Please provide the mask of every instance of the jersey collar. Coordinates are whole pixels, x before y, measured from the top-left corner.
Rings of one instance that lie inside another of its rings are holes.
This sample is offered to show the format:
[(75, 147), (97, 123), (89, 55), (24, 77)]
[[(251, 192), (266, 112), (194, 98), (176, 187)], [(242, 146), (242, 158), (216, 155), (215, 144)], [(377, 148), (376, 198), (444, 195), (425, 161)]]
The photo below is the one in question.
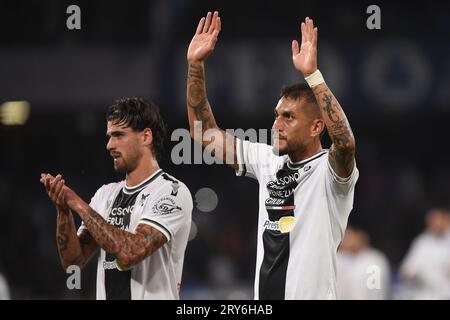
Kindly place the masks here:
[(143, 181), (137, 185), (136, 186), (128, 187), (125, 182), (125, 184), (123, 188), (124, 192), (128, 194), (134, 193), (141, 190), (153, 181), (159, 176), (163, 173), (162, 169), (158, 169), (157, 171)]
[(299, 169), (305, 165), (306, 164), (322, 156), (327, 153), (327, 150), (324, 150), (314, 155), (309, 158), (296, 162), (292, 162), (288, 157), (287, 166), (291, 169)]

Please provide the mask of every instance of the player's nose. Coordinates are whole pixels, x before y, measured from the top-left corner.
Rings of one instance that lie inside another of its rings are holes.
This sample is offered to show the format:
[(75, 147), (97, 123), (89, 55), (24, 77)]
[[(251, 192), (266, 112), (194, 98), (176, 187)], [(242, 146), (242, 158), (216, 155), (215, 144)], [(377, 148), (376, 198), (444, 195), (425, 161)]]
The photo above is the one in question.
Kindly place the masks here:
[(113, 150), (115, 147), (113, 142), (111, 138), (110, 137), (106, 146), (106, 149), (109, 151)]

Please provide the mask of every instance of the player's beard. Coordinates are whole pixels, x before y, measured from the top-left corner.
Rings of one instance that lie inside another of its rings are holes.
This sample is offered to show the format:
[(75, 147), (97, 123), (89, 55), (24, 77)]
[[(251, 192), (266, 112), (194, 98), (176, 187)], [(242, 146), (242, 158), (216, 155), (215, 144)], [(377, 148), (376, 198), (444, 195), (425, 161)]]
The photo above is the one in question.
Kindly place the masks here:
[(294, 156), (296, 154), (301, 154), (305, 152), (306, 151), (306, 147), (304, 143), (300, 141), (290, 141), (286, 139), (283, 139), (281, 143), (277, 140), (274, 141), (273, 149), (272, 150), (275, 155), (279, 156), (283, 156), (287, 154), (290, 156)]
[(274, 154), (278, 156), (282, 156), (288, 153), (289, 151), (289, 147), (288, 143), (286, 139), (274, 139), (273, 143), (273, 147), (272, 150)]
[(122, 173), (126, 173), (126, 162), (124, 158), (122, 157), (121, 157), (116, 160), (114, 160), (114, 168), (116, 172)]
[(138, 160), (138, 156), (136, 156), (126, 159), (125, 159), (122, 154), (121, 157), (116, 160), (118, 161), (114, 161), (114, 168), (116, 172), (121, 173), (128, 173), (134, 171), (137, 166)]

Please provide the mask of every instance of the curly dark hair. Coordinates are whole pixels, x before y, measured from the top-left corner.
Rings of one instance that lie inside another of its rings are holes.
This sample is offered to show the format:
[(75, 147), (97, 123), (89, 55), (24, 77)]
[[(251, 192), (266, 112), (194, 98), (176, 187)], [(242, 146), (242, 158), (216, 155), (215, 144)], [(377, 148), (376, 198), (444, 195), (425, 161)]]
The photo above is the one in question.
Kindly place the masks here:
[(147, 128), (150, 128), (153, 136), (152, 151), (155, 157), (159, 160), (163, 152), (163, 144), (166, 134), (166, 126), (161, 116), (160, 111), (158, 106), (142, 97), (118, 98), (113, 105), (109, 107), (106, 117), (107, 121), (111, 121), (113, 124), (121, 126), (130, 127), (133, 131), (138, 132), (142, 131)]

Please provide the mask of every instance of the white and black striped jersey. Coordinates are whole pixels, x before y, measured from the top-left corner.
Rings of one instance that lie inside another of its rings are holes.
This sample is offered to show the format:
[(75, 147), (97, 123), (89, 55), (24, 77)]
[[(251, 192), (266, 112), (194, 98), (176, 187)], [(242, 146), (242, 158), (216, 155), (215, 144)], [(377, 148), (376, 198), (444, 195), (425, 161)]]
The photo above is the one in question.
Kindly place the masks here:
[(239, 168), (237, 175), (255, 178), (259, 183), (259, 209), (256, 272), (255, 277), (255, 299), (336, 299), (336, 253), (346, 227), (349, 214), (353, 206), (354, 190), (359, 174), (356, 165), (350, 177), (344, 180), (338, 177), (329, 164), (327, 150), (322, 151), (308, 159), (293, 164), (287, 155), (276, 156), (269, 145), (236, 139), (236, 145)]
[[(98, 259), (97, 272), (97, 299), (179, 299), (179, 295), (184, 257), (191, 225), (191, 217), (193, 206), (192, 198), (189, 190), (184, 184), (161, 170), (159, 170), (138, 185), (131, 187), (126, 186), (125, 181), (104, 185), (95, 194), (89, 205), (109, 223), (119, 228), (133, 233), (138, 224), (147, 224), (157, 229), (165, 235), (168, 241), (151, 255), (128, 270), (118, 271), (115, 257), (108, 254), (102, 249)], [(79, 230), (86, 227), (83, 222)]]

